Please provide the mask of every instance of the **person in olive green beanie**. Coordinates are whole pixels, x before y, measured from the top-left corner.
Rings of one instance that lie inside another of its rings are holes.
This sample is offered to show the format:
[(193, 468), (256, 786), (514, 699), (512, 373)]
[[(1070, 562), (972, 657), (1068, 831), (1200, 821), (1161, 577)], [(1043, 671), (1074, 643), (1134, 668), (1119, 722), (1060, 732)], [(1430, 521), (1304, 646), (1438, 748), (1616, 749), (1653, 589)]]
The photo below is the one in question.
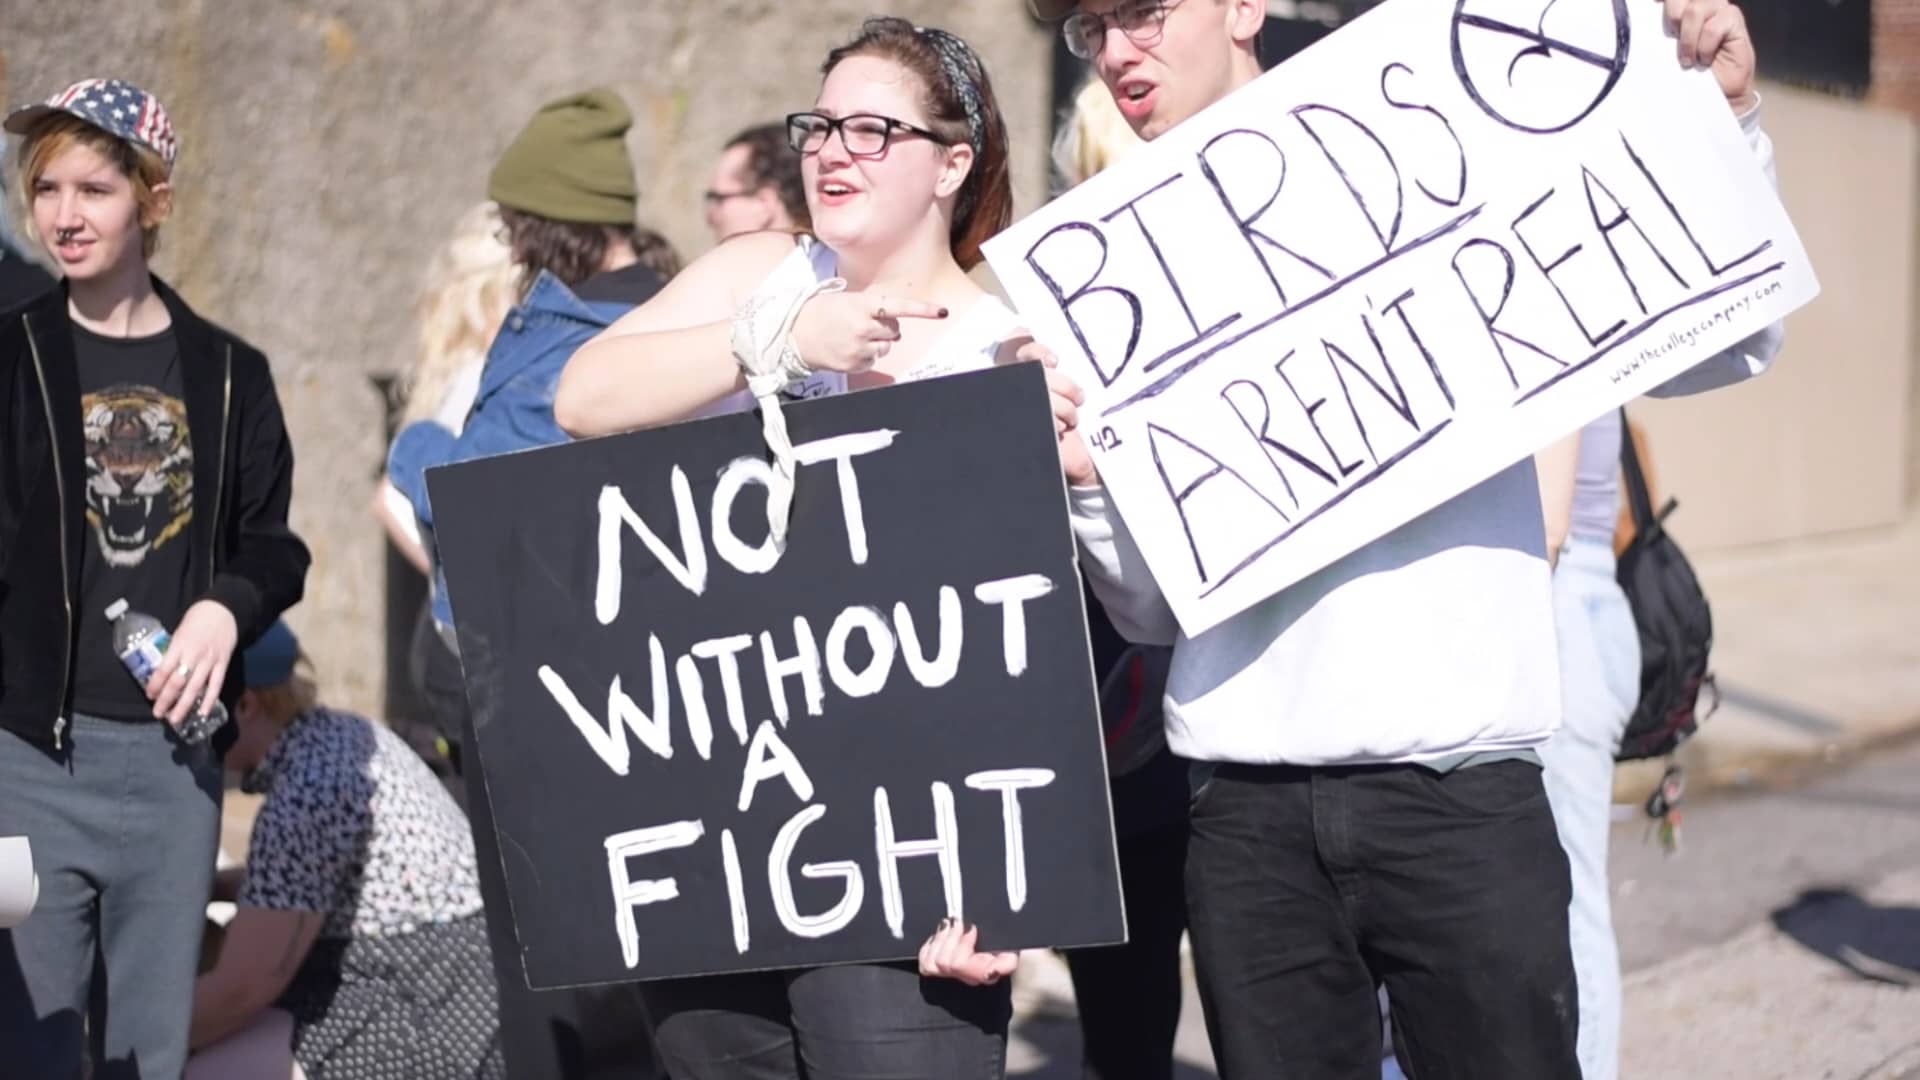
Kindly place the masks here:
[(528, 290), (543, 269), (572, 289), (595, 276), (643, 264), (665, 279), (678, 269), (678, 259), (656, 234), (636, 227), (638, 188), (625, 140), (634, 118), (620, 94), (609, 88), (597, 87), (553, 100), (542, 106), (504, 151), (489, 175), (487, 195), (500, 206), (515, 261), (523, 268), (522, 291)]
[[(679, 267), (667, 242), (636, 223), (637, 186), (625, 139), (633, 120), (626, 103), (611, 89), (595, 88), (544, 104), (507, 146), (488, 177), (487, 194), (498, 205), (520, 281), (518, 303), (495, 333), (482, 371), (478, 393), (458, 435), (432, 420), (417, 421), (399, 432), (389, 454), (388, 479), (410, 500), (434, 564), (430, 609), (434, 633), (425, 634), (421, 669), (448, 672), (457, 684), (460, 672), (446, 580), (436, 557), (439, 540), (424, 481), (429, 467), (566, 441), (551, 412), (552, 385), (573, 351), (637, 304), (655, 294)], [(565, 1079), (620, 1071), (622, 1075), (655, 1076), (648, 1025), (632, 993), (600, 988), (534, 992), (527, 988), (490, 804), (477, 784), (468, 806), (499, 999), (500, 1038), (508, 1076)], [(462, 790), (473, 780), (472, 718), (462, 694), (442, 712)]]
[(562, 222), (631, 226), (635, 219), (638, 191), (624, 139), (632, 124), (632, 114), (616, 91), (602, 87), (558, 99), (543, 106), (503, 153), (490, 175), (487, 195), (502, 206)]

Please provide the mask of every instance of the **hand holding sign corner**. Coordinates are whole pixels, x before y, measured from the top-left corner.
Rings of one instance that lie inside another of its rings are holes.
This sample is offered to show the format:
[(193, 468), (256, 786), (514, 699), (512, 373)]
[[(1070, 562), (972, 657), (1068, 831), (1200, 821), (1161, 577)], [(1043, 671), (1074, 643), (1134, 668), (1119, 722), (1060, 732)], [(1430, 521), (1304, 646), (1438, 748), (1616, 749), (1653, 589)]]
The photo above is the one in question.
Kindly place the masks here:
[(1727, 101), (1737, 115), (1745, 113), (1758, 103), (1753, 87), (1757, 58), (1741, 10), (1730, 0), (1662, 0), (1668, 21), (1677, 34), (1680, 61), (1683, 66), (1709, 66)]
[(1100, 484), (1100, 477), (1080, 428), (1079, 407), (1085, 404), (1084, 391), (1068, 376), (1059, 370), (1059, 360), (1054, 351), (1023, 331), (1008, 341), (1011, 350), (1002, 350), (1003, 362), (1038, 362), (1044, 366), (1059, 445), (1063, 473), (1070, 486), (1090, 487)]

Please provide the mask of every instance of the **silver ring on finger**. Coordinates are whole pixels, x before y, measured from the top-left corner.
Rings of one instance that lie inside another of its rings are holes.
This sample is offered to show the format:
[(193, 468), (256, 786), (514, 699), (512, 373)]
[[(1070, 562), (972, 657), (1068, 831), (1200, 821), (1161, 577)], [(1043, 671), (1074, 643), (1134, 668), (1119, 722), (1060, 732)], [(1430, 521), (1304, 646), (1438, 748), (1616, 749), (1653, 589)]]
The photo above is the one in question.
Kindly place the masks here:
[(193, 669), (191, 662), (183, 662), (177, 666), (174, 672), (174, 677), (184, 679), (189, 678)]

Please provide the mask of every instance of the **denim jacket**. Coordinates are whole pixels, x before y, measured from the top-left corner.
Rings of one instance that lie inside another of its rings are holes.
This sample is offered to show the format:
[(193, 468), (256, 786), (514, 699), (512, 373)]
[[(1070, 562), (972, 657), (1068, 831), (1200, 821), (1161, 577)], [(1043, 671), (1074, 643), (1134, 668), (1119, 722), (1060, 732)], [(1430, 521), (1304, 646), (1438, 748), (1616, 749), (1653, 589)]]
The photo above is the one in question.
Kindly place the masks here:
[[(509, 313), (490, 347), (475, 401), (459, 436), (432, 420), (414, 422), (398, 434), (388, 457), (388, 477), (397, 489), (411, 502), (431, 552), (433, 521), (425, 475), (430, 468), (508, 452), (567, 442), (570, 438), (554, 421), (552, 405), (558, 377), (572, 353), (631, 308), (629, 304), (583, 301), (558, 279), (542, 271), (523, 302)], [(444, 573), (436, 557), (432, 594), (432, 616), (444, 631), (453, 626)]]

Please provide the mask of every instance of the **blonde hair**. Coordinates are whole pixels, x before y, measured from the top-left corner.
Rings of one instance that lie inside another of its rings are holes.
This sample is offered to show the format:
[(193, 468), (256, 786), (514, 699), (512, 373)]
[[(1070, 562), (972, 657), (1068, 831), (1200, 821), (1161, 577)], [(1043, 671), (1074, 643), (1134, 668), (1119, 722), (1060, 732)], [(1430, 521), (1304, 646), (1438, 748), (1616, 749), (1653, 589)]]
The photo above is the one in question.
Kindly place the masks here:
[[(171, 210), (169, 181), (170, 168), (157, 152), (113, 135), (73, 115), (58, 112), (40, 123), (26, 138), (20, 152), (19, 196), (29, 209), (33, 205), (34, 187), (56, 159), (75, 147), (86, 146), (111, 161), (130, 182), (141, 224), (143, 256), (151, 258), (158, 248), (160, 227)], [(43, 249), (47, 240), (37, 235), (37, 226), (30, 226)]]
[(1143, 144), (1122, 116), (1105, 84), (1096, 76), (1089, 79), (1076, 94), (1073, 105), (1055, 139), (1052, 149), (1052, 160), (1061, 191), (1077, 186)]
[(436, 253), (427, 270), (416, 310), (418, 333), (414, 363), (399, 392), (404, 403), (402, 425), (430, 417), (439, 410), (451, 381), (463, 367), (483, 360), (495, 334), (516, 299), (519, 270), (506, 240), (498, 204), (488, 201), (472, 206), (461, 216), (447, 245)]

